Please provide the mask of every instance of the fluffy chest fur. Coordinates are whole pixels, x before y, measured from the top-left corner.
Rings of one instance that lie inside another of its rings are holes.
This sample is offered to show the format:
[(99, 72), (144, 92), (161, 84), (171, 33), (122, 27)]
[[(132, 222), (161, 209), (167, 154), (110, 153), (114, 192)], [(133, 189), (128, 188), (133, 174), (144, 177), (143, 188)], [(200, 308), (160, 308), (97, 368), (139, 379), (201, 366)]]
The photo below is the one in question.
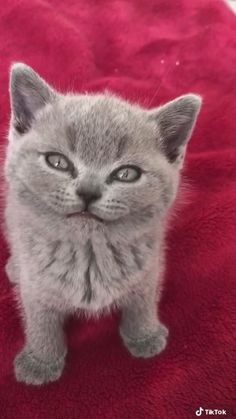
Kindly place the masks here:
[(27, 277), (27, 282), (32, 285), (32, 289), (37, 293), (43, 301), (51, 306), (60, 307), (61, 310), (75, 310), (80, 308), (95, 311), (102, 309), (112, 304), (118, 304), (120, 299), (130, 291), (133, 285), (140, 281), (152, 257), (152, 242), (149, 235), (143, 235), (138, 241), (129, 240), (125, 238), (112, 238), (103, 232), (93, 231), (92, 234), (82, 234), (75, 237), (49, 239), (39, 232), (30, 234), (30, 239), (26, 244), (25, 254), (30, 256), (27, 270), (31, 272)]

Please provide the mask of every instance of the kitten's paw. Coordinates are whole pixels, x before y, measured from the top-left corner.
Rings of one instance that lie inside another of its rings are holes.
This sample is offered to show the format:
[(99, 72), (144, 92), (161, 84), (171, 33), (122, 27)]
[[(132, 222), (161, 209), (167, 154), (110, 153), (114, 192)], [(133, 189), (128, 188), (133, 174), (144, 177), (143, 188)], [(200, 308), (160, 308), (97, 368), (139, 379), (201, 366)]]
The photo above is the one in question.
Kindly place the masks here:
[(167, 344), (168, 330), (164, 325), (158, 323), (158, 328), (152, 333), (147, 336), (129, 337), (124, 334), (121, 328), (120, 332), (124, 343), (126, 347), (132, 355), (136, 357), (147, 358), (152, 357), (158, 354), (164, 350)]
[(44, 362), (38, 359), (34, 356), (33, 352), (26, 348), (25, 348), (15, 357), (14, 364), (15, 374), (17, 381), (26, 383), (27, 384), (40, 385), (48, 382), (55, 381), (61, 376), (64, 366), (64, 357), (54, 362)]
[(7, 262), (6, 267), (5, 265), (5, 270), (9, 280), (12, 284), (16, 284), (18, 281), (18, 277), (16, 267), (12, 257), (10, 257)]

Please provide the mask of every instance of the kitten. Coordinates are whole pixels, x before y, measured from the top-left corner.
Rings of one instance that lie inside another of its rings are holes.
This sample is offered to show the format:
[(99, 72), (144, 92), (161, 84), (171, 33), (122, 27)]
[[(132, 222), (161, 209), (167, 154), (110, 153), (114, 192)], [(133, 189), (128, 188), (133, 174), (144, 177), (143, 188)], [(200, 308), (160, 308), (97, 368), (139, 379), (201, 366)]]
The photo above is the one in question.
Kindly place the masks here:
[(146, 358), (158, 354), (165, 348), (168, 334), (167, 328), (158, 320), (157, 305), (160, 295), (163, 265), (162, 258), (166, 215), (176, 196), (185, 150), (199, 111), (201, 100), (199, 96), (188, 94), (156, 109), (145, 110), (108, 94), (80, 95), (62, 95), (55, 91), (30, 68), (23, 64), (16, 64), (12, 66), (10, 79), (11, 117), (5, 172), (8, 188), (5, 216), (8, 242), (11, 250), (11, 255), (6, 268), (10, 281), (16, 284), (22, 309), (26, 338), (26, 344), (14, 361), (16, 380), (37, 385), (58, 379), (62, 373), (67, 351), (63, 333), (63, 323), (67, 315), (80, 311), (94, 315), (116, 306), (122, 310), (120, 333), (125, 345), (133, 356)]

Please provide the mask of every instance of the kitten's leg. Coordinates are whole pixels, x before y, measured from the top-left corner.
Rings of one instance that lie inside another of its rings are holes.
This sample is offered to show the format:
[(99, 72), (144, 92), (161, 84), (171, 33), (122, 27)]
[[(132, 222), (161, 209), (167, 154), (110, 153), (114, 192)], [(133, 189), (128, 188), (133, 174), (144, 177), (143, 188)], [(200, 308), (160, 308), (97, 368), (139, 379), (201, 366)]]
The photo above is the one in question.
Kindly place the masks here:
[(16, 357), (14, 363), (16, 379), (29, 384), (39, 385), (51, 381), (55, 381), (60, 377), (63, 370), (66, 352), (66, 348), (64, 340), (63, 327), (63, 316), (59, 313), (41, 306), (36, 302), (31, 301), (30, 303), (24, 302), (25, 321), (26, 329), (26, 342), (25, 346), (22, 350)]
[(167, 343), (168, 329), (158, 320), (157, 311), (156, 280), (148, 283), (144, 280), (142, 285), (130, 295), (128, 303), (125, 304), (122, 311), (122, 320), (120, 328), (120, 333), (126, 347), (133, 356), (145, 358), (151, 357), (163, 351)]
[(17, 271), (17, 267), (14, 261), (14, 260), (13, 256), (10, 256), (5, 267), (5, 270), (9, 280), (12, 284), (15, 284), (19, 282), (19, 276)]

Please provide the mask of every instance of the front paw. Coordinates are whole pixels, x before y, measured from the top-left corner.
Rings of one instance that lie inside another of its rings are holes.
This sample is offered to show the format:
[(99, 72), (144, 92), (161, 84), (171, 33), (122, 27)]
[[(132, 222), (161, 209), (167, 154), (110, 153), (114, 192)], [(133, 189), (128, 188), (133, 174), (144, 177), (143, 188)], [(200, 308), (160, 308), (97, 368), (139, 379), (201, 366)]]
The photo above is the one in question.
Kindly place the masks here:
[(126, 347), (132, 355), (136, 357), (147, 358), (152, 357), (158, 354), (164, 350), (167, 343), (168, 329), (163, 325), (159, 323), (157, 329), (147, 335), (134, 337), (130, 337), (124, 334), (121, 328), (120, 332), (121, 336)]
[(34, 353), (27, 348), (24, 348), (16, 357), (14, 361), (14, 366), (16, 379), (20, 382), (24, 382), (27, 384), (40, 385), (49, 382), (57, 380), (61, 376), (64, 366), (64, 356), (60, 359), (53, 362), (45, 362), (41, 360), (34, 356)]

